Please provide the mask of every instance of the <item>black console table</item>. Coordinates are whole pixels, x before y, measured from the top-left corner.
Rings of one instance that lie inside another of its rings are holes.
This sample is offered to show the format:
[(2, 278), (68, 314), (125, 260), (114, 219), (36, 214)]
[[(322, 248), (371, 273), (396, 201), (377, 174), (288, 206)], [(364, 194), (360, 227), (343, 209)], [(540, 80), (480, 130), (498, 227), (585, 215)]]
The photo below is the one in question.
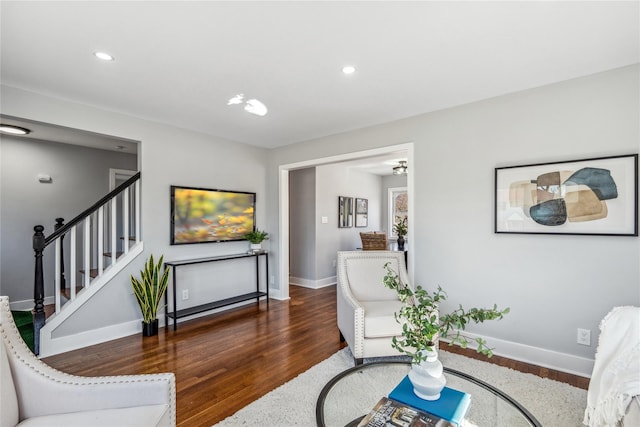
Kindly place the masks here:
[[(165, 293), (165, 327), (168, 328), (169, 317), (173, 319), (173, 329), (177, 331), (177, 319), (245, 301), (255, 299), (258, 304), (261, 297), (266, 297), (267, 307), (269, 302), (268, 261), (268, 251), (255, 252), (220, 256), (205, 258), (170, 261), (165, 262), (164, 265), (172, 267), (172, 285), (173, 311), (169, 312), (168, 303), (168, 292)], [(176, 272), (177, 268), (183, 266), (245, 258), (254, 257), (256, 260), (256, 291), (208, 303), (179, 310), (177, 309)], [(259, 256), (265, 256), (265, 282), (266, 292), (260, 291), (259, 268)]]

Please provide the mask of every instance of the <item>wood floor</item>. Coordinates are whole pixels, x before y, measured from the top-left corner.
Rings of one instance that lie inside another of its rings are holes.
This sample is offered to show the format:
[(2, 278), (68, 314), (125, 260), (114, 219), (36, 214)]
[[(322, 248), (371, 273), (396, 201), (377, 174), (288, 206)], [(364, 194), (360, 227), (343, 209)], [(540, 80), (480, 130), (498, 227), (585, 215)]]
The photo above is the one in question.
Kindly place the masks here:
[[(179, 426), (211, 426), (335, 353), (345, 345), (340, 343), (336, 320), (336, 303), (335, 286), (314, 290), (291, 286), (289, 301), (270, 300), (269, 306), (264, 302), (180, 323), (177, 331), (161, 329), (159, 336), (146, 338), (136, 335), (43, 359), (50, 365), (65, 372), (86, 376), (174, 372), (177, 380), (177, 420)], [(495, 356), (492, 360), (496, 363), (586, 388), (583, 379)]]

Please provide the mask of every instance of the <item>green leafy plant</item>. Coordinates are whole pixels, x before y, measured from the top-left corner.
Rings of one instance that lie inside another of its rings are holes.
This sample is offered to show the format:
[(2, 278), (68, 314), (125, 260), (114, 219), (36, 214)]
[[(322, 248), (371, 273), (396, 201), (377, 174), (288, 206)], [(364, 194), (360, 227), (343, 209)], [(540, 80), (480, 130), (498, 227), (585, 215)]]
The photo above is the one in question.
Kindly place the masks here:
[(393, 227), (393, 230), (395, 234), (399, 237), (403, 237), (407, 235), (408, 230), (407, 221), (407, 217), (402, 218), (398, 216), (396, 218), (396, 222)]
[(163, 265), (163, 256), (161, 256), (157, 264), (155, 264), (153, 255), (150, 256), (143, 269), (140, 273), (140, 279), (136, 278), (132, 274), (130, 278), (134, 294), (142, 312), (144, 323), (150, 323), (156, 319), (161, 300), (167, 288), (169, 273), (169, 269), (165, 267), (161, 274), (160, 270)]
[(479, 308), (464, 309), (461, 304), (459, 308), (448, 314), (439, 314), (439, 302), (446, 300), (447, 295), (440, 286), (435, 292), (429, 292), (418, 285), (414, 291), (400, 280), (396, 272), (389, 267), (389, 262), (384, 266), (387, 272), (383, 280), (385, 286), (396, 291), (403, 306), (395, 315), (396, 320), (402, 325), (402, 338), (394, 337), (392, 344), (394, 348), (411, 357), (413, 363), (419, 363), (426, 360), (427, 351), (433, 350), (437, 342), (441, 338), (449, 339), (449, 345), (458, 345), (466, 349), (470, 341), (475, 341), (477, 346), (476, 351), (489, 357), (493, 355), (492, 349), (488, 347), (486, 341), (481, 338), (470, 339), (461, 333), (470, 322), (479, 323), (489, 320), (498, 320), (510, 312), (509, 308), (501, 310), (495, 305), (491, 308)]
[(268, 233), (264, 231), (262, 231), (257, 228), (253, 231), (244, 235), (244, 239), (248, 240), (250, 243), (254, 244), (258, 244), (265, 240), (269, 239)]

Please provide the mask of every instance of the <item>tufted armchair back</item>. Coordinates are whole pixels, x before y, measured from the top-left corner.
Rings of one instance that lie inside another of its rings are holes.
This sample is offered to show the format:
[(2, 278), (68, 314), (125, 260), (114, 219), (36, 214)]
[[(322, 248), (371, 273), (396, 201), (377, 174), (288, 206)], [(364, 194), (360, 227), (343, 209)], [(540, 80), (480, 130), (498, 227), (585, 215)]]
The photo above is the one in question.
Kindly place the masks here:
[(400, 354), (391, 345), (393, 337), (401, 335), (402, 328), (395, 318), (395, 313), (401, 309), (402, 305), (395, 291), (384, 287), (383, 279), (386, 274), (385, 263), (398, 274), (399, 278), (406, 286), (410, 286), (406, 270), (403, 252), (393, 251), (342, 251), (337, 254), (338, 269), (337, 274), (337, 320), (342, 339), (347, 342), (357, 364), (362, 363), (365, 358), (389, 356)]
[(0, 296), (0, 427), (27, 426), (137, 426), (172, 427), (176, 425), (176, 397), (175, 378), (173, 373), (90, 377), (75, 376), (56, 370), (37, 358), (22, 340), (11, 314), (8, 296)]
[[(385, 264), (389, 263), (390, 268), (397, 272), (406, 272), (404, 265), (400, 266), (398, 254), (405, 256), (401, 253), (390, 251), (385, 251), (367, 252), (355, 251), (353, 252), (340, 252), (338, 255), (338, 264), (340, 268), (338, 275), (343, 277), (341, 283), (349, 287), (350, 291), (357, 300), (362, 301), (375, 301), (398, 300), (397, 294), (394, 290), (386, 288), (383, 284), (383, 279), (386, 273)], [(407, 283), (406, 276), (403, 283)]]

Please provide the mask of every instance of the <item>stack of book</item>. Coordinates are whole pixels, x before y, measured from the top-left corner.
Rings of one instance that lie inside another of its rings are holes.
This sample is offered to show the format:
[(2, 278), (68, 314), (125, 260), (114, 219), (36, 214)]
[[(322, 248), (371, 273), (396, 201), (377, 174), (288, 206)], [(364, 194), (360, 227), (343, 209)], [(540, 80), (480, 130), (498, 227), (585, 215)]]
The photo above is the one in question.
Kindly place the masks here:
[(358, 427), (383, 427), (388, 426), (411, 427), (459, 427), (469, 407), (471, 396), (467, 393), (446, 387), (442, 391), (439, 399), (432, 401), (422, 399), (415, 395), (412, 385), (407, 375), (401, 382), (387, 397), (383, 397), (376, 405), (369, 414), (363, 418)]

